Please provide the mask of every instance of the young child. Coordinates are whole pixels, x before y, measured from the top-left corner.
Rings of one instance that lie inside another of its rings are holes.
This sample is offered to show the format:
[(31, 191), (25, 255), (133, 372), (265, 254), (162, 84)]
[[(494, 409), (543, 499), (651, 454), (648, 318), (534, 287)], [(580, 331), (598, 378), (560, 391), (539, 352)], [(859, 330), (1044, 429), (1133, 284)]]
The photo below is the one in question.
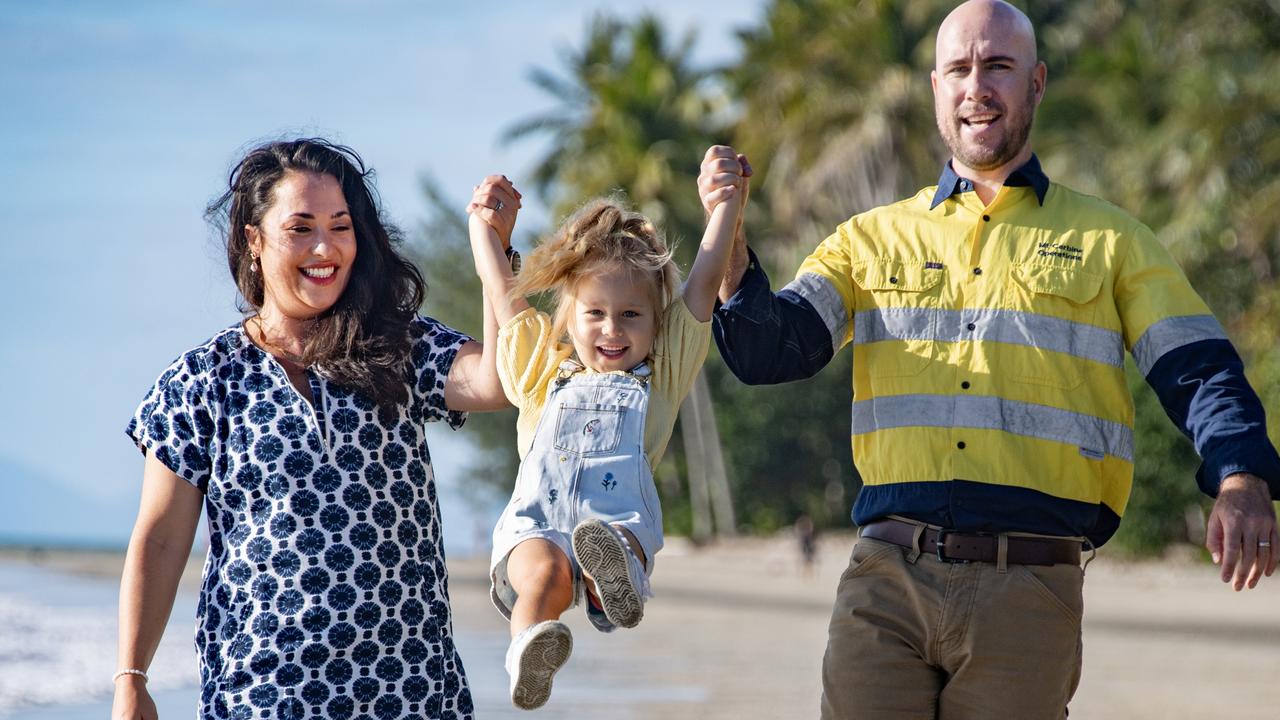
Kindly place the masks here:
[[(514, 706), (533, 710), (548, 701), (554, 673), (567, 661), (573, 645), (570, 630), (557, 618), (584, 598), (589, 620), (600, 631), (635, 627), (642, 618), (654, 557), (663, 544), (661, 511), (652, 473), (670, 438), (679, 408), (708, 352), (713, 305), (727, 265), (745, 190), (729, 186), (711, 199), (713, 210), (684, 290), (671, 254), (651, 222), (610, 199), (593, 199), (571, 216), (554, 236), (537, 246), (517, 276), (508, 246), (513, 216), (496, 212), (519, 204), (519, 195), (504, 177), (490, 176), (476, 191), (468, 208), (472, 250), (487, 300), (501, 327), (496, 340), (497, 370), (508, 399), (519, 409), (518, 442), (521, 464), (512, 497), (494, 530), (491, 572), (493, 604), (509, 619), (513, 639), (506, 657)], [(528, 306), (526, 295), (552, 291), (557, 306), (553, 317)]]

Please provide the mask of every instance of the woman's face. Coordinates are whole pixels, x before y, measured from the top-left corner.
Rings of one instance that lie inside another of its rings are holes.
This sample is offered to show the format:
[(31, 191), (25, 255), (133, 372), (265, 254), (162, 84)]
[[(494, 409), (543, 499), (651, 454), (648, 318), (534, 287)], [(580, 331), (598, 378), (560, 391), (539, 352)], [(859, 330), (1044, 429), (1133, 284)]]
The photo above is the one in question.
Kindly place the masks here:
[(250, 250), (258, 258), (264, 286), (263, 313), (268, 316), (280, 315), (292, 320), (309, 320), (330, 308), (339, 299), (347, 284), (356, 255), (357, 244), (352, 219), (339, 183), (333, 176), (303, 172), (288, 172), (276, 183), (273, 193), (274, 201), (257, 227), (246, 226)]

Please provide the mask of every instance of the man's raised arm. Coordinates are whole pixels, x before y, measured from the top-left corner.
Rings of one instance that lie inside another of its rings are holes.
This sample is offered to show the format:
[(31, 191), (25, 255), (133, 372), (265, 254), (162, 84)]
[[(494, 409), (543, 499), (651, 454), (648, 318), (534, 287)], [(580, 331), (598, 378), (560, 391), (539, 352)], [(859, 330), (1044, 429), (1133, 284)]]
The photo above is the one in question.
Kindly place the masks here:
[[(749, 250), (741, 223), (746, 197), (728, 267), (719, 294), (721, 303), (713, 316), (713, 333), (721, 354), (731, 371), (745, 384), (774, 384), (811, 377), (824, 367), (843, 344), (848, 314), (844, 308), (827, 308), (831, 322), (807, 298), (803, 288), (794, 283), (776, 294), (771, 291), (768, 278), (753, 253)], [(751, 176), (751, 168), (746, 157), (727, 146), (713, 146), (706, 152), (697, 185), (705, 207), (707, 198), (712, 192)], [(839, 298), (837, 294), (825, 293), (828, 298)]]

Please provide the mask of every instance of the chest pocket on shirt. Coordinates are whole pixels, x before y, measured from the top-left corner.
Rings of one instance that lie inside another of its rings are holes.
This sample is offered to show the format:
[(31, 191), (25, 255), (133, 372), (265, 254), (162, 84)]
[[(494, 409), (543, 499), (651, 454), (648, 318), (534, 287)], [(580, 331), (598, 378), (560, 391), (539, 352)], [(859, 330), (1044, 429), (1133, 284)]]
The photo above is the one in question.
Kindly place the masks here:
[(557, 420), (555, 445), (557, 449), (587, 456), (613, 453), (619, 446), (623, 426), (624, 408), (620, 406), (595, 404), (585, 405), (573, 405), (567, 404), (560, 407)]
[(1081, 384), (1088, 369), (1087, 357), (1097, 357), (1099, 349), (1091, 346), (1100, 340), (1092, 324), (1097, 314), (1099, 292), (1105, 279), (1101, 275), (1072, 268), (1033, 264), (1016, 264), (1011, 267), (1006, 296), (1006, 307), (1020, 314), (1010, 317), (1002, 340), (1020, 346), (1007, 352), (1009, 372), (1014, 379), (1034, 384), (1071, 389)]
[(938, 296), (942, 289), (945, 270), (923, 260), (906, 262), (879, 258), (854, 269), (855, 280), (863, 293), (854, 325), (855, 363), (862, 362), (872, 378), (898, 377), (916, 375), (925, 369), (933, 359), (936, 351)]

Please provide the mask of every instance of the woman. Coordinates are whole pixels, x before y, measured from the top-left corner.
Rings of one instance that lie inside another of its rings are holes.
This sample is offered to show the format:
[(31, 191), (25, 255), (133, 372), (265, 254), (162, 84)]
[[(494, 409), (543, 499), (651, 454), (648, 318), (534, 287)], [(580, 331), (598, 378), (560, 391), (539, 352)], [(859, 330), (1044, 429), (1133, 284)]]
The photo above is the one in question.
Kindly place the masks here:
[[(209, 217), (225, 220), (229, 269), (252, 314), (176, 360), (158, 379), (127, 428), (145, 455), (143, 495), (122, 578), (119, 661), (114, 708), (115, 718), (155, 718), (155, 707), (145, 687), (145, 674), (166, 623), (201, 511), (207, 509), (210, 538), (199, 605), (196, 641), (201, 668), (201, 718), (320, 717), (471, 717), (472, 703), (461, 662), (453, 644), (438, 508), (423, 423), (439, 419), (459, 427), (466, 412), (506, 406), (489, 349), (429, 318), (415, 316), (426, 289), (420, 273), (395, 250), (399, 232), (382, 220), (365, 166), (351, 149), (309, 139), (268, 144), (250, 151), (231, 173), (229, 190), (210, 206)], [(508, 238), (519, 200), (498, 208)]]

